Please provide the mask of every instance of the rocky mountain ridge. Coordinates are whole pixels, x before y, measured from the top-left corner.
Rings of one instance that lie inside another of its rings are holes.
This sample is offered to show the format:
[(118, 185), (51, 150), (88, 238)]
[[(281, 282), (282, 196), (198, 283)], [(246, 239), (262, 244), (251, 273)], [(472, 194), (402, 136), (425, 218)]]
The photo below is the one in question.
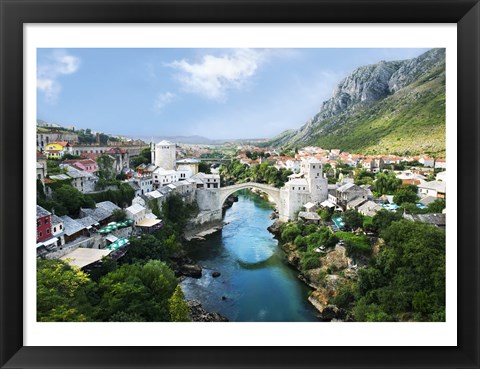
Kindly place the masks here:
[[(401, 61), (384, 61), (374, 64), (360, 67), (355, 70), (338, 84), (331, 98), (323, 102), (318, 113), (298, 130), (289, 130), (272, 139), (270, 143), (277, 146), (315, 144), (319, 144), (323, 147), (333, 145), (331, 148), (335, 147), (332, 137), (340, 136), (338, 130), (344, 127), (342, 135), (356, 134), (355, 130), (363, 127), (364, 123), (370, 123), (380, 119), (383, 123), (387, 123), (397, 113), (407, 113), (409, 105), (417, 110), (420, 97), (436, 98), (443, 95), (443, 100), (445, 95), (445, 49), (432, 49), (415, 58)], [(430, 122), (432, 126), (445, 124), (444, 100), (434, 106), (421, 102), (424, 107), (423, 115), (429, 115), (433, 117)], [(346, 150), (359, 149), (363, 151), (371, 146), (353, 145), (344, 142), (340, 139), (337, 147)], [(395, 131), (395, 127), (388, 124), (382, 124), (386, 134)], [(413, 92), (418, 96), (409, 96), (409, 91), (418, 90)], [(429, 126), (424, 122), (416, 122), (423, 126)], [(403, 94), (403, 101), (397, 101)], [(397, 151), (401, 151), (406, 148), (399, 147)], [(403, 116), (403, 122), (408, 118)], [(349, 129), (353, 132), (344, 132)]]

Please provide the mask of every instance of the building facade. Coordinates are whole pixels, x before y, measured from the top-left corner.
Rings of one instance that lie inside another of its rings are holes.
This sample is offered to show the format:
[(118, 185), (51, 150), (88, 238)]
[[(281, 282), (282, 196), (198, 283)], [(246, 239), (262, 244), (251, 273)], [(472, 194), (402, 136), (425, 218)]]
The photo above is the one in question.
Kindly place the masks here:
[(52, 237), (51, 218), (51, 213), (45, 209), (38, 205), (37, 205), (36, 209), (37, 225), (37, 243), (45, 241)]

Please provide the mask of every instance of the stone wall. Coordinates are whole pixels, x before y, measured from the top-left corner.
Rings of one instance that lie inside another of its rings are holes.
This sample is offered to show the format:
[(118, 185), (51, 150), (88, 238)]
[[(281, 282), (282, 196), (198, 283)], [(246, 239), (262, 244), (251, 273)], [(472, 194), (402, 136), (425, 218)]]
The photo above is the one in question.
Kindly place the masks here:
[(221, 205), (217, 202), (219, 202), (218, 190), (201, 189), (197, 189), (195, 194), (197, 203), (200, 211), (213, 211), (221, 209)]
[(184, 232), (184, 237), (189, 240), (197, 234), (208, 230), (214, 228), (221, 228), (223, 225), (222, 211), (220, 208), (219, 210), (209, 211), (204, 211), (200, 212), (197, 216), (189, 221), (186, 226)]

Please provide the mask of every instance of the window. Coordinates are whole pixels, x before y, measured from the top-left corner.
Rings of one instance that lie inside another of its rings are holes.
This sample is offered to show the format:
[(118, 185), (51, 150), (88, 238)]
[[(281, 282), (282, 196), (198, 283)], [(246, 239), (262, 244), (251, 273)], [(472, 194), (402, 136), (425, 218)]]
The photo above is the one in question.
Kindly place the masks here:
[(48, 234), (50, 234), (50, 229), (47, 229), (46, 232)]
[(54, 233), (55, 232), (57, 231), (55, 226), (53, 229)]
[(42, 237), (42, 232), (39, 232), (39, 237)]
[(47, 217), (44, 221), (45, 224), (48, 224), (49, 222), (48, 218)]
[(59, 227), (60, 230), (64, 227), (60, 224)]
[(296, 187), (292, 187), (292, 190), (296, 189), (294, 188)]
[(313, 165), (313, 169), (315, 169), (315, 165)]
[(40, 227), (41, 225), (41, 221), (37, 221), (37, 227)]

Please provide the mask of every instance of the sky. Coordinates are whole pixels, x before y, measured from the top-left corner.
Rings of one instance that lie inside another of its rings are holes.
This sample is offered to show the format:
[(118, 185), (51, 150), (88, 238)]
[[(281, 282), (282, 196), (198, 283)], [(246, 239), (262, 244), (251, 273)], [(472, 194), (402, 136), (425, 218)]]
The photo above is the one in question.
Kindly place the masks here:
[(135, 138), (144, 137), (200, 135), (212, 139), (270, 138), (288, 129), (299, 128), (319, 111), (322, 102), (330, 98), (336, 85), (356, 68), (384, 60), (401, 60), (416, 57), (428, 49), (231, 49), (153, 49), (74, 48), (70, 49), (37, 49), (37, 118), (58, 124)]

